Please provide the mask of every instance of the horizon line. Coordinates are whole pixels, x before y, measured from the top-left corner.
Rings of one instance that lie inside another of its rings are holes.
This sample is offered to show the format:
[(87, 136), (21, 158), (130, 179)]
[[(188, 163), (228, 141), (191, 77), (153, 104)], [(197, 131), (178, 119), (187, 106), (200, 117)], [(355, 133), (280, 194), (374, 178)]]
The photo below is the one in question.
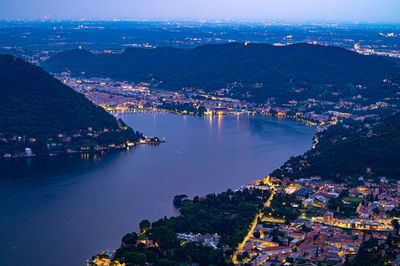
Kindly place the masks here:
[(51, 18), (47, 19), (41, 18), (0, 18), (0, 22), (50, 22), (54, 23), (67, 22), (144, 22), (142, 23), (151, 22), (174, 22), (179, 23), (179, 22), (207, 24), (228, 23), (248, 24), (267, 23), (273, 25), (288, 25), (292, 26), (301, 25), (315, 25), (319, 24), (324, 25), (370, 25), (383, 26), (385, 25), (400, 26), (400, 21), (352, 21), (342, 20), (338, 21), (328, 20), (290, 20), (268, 19), (254, 19), (232, 18), (210, 18), (206, 19), (196, 18), (57, 18)]

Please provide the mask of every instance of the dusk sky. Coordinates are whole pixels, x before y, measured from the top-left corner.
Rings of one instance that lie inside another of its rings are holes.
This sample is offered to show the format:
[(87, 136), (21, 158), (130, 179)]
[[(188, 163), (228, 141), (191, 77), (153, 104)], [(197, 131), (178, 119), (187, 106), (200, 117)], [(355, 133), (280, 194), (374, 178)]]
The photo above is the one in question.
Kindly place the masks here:
[(292, 21), (301, 21), (355, 22), (400, 23), (400, 0), (395, 0), (0, 0), (0, 19), (40, 19), (47, 15), (54, 19), (69, 19), (76, 18), (99, 19), (207, 19), (246, 19)]

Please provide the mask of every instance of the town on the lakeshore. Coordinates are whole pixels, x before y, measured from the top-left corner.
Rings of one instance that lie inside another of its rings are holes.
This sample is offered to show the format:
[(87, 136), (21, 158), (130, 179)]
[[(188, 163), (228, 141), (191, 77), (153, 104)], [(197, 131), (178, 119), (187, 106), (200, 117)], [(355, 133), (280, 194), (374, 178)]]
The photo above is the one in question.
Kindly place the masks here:
[[(351, 188), (345, 184), (335, 184), (331, 182), (322, 180), (319, 176), (293, 181), (286, 177), (280, 177), (268, 176), (251, 184), (241, 186), (238, 190), (251, 192), (259, 190), (270, 192), (270, 197), (264, 203), (264, 207), (254, 218), (245, 237), (235, 250), (231, 257), (233, 264), (260, 265), (279, 265), (296, 262), (296, 265), (318, 265), (323, 262), (329, 265), (341, 264), (350, 259), (354, 258), (359, 251), (363, 242), (373, 240), (384, 244), (392, 234), (399, 234), (400, 227), (399, 223), (400, 215), (399, 203), (400, 181), (391, 184), (385, 176), (377, 179), (365, 179), (360, 176), (360, 185)], [(176, 234), (182, 245), (192, 242), (214, 248), (219, 247), (220, 235), (211, 235), (193, 234), (189, 232)], [(112, 251), (94, 256), (87, 265), (125, 265), (116, 261), (110, 262), (113, 257)], [(390, 265), (400, 265), (400, 247), (397, 246), (389, 251), (394, 252), (395, 258)], [(147, 249), (158, 245), (152, 241), (145, 238), (137, 241), (144, 244)], [(380, 253), (389, 252), (386, 246)], [(340, 214), (337, 218), (334, 213)]]
[[(368, 119), (378, 120), (384, 115), (397, 112), (400, 108), (400, 97), (399, 93), (383, 97), (365, 97), (359, 94), (343, 97), (338, 93), (333, 91), (334, 100), (329, 101), (310, 98), (302, 100), (290, 100), (285, 103), (278, 102), (272, 96), (266, 103), (260, 104), (245, 100), (251, 95), (242, 94), (239, 99), (231, 96), (231, 91), (241, 84), (232, 84), (226, 88), (206, 93), (203, 89), (193, 88), (184, 88), (180, 91), (167, 91), (157, 89), (157, 83), (140, 82), (136, 84), (122, 81), (117, 81), (107, 78), (80, 78), (71, 76), (69, 72), (63, 72), (56, 76), (60, 81), (80, 93), (84, 94), (86, 98), (115, 116), (125, 113), (146, 111), (159, 112), (171, 112), (182, 115), (197, 115), (216, 116), (221, 119), (226, 115), (253, 115), (257, 114), (292, 119), (314, 126), (321, 131), (346, 119), (361, 121)], [(69, 153), (90, 151), (98, 151), (114, 149), (124, 149), (140, 143), (158, 143), (163, 141), (155, 137), (142, 137), (136, 142), (129, 141), (122, 143), (106, 143), (106, 145), (94, 145), (90, 147), (83, 145), (70, 145), (77, 139), (83, 137), (95, 137), (108, 132), (107, 128), (95, 131), (90, 127), (85, 130), (69, 135), (60, 132), (56, 138), (52, 138), (47, 141), (48, 154), (56, 154), (61, 150)], [(35, 155), (30, 148), (36, 144), (37, 138), (15, 135), (7, 137), (0, 135), (0, 141), (4, 143), (16, 143), (15, 147), (23, 144), (25, 151), (14, 153), (7, 152), (0, 155), (5, 158), (18, 157), (30, 157)], [(383, 80), (382, 83), (393, 88), (397, 88), (399, 84), (390, 80)], [(362, 88), (362, 85), (356, 85), (357, 88)], [(302, 89), (296, 90), (300, 93)]]
[[(353, 257), (357, 254), (362, 243), (372, 238), (383, 241), (395, 230), (398, 234), (399, 226), (396, 209), (399, 205), (399, 199), (400, 182), (389, 184), (385, 177), (381, 177), (377, 180), (370, 179), (363, 181), (361, 185), (350, 189), (346, 184), (336, 184), (322, 180), (317, 176), (292, 182), (287, 178), (268, 177), (249, 185), (242, 186), (241, 189), (266, 189), (291, 200), (276, 203), (274, 207), (270, 208), (271, 213), (262, 213), (255, 219), (247, 238), (240, 245), (236, 252), (236, 258), (240, 256), (242, 262), (249, 262), (253, 265), (260, 265), (267, 261), (271, 263), (279, 263), (299, 261), (325, 262), (335, 264), (341, 263)], [(299, 211), (299, 217), (291, 220), (279, 213), (279, 204), (291, 204), (290, 209)], [(341, 210), (340, 217), (335, 217), (334, 213), (342, 206), (351, 209), (348, 213)], [(396, 265), (400, 263), (400, 249), (396, 249), (399, 259), (391, 265)]]
[[(337, 100), (328, 101), (309, 98), (305, 100), (291, 100), (286, 103), (277, 103), (273, 97), (263, 104), (245, 101), (246, 95), (242, 95), (241, 99), (231, 98), (230, 90), (239, 84), (233, 84), (229, 87), (208, 93), (201, 89), (191, 88), (184, 88), (178, 92), (157, 90), (157, 84), (142, 82), (137, 84), (120, 81), (115, 81), (108, 78), (81, 78), (71, 77), (69, 73), (64, 72), (56, 77), (65, 84), (83, 94), (91, 101), (116, 115), (126, 112), (146, 110), (155, 110), (172, 112), (185, 115), (226, 115), (259, 114), (294, 119), (318, 127), (319, 131), (344, 119), (363, 120), (367, 118), (375, 118), (386, 112), (396, 112), (400, 107), (400, 95), (396, 94), (391, 97), (386, 96), (373, 102), (359, 94), (345, 98), (341, 98), (339, 93), (333, 91), (332, 95), (336, 96)], [(398, 83), (387, 80), (382, 82), (394, 88), (399, 87)], [(361, 84), (356, 86), (362, 88)]]

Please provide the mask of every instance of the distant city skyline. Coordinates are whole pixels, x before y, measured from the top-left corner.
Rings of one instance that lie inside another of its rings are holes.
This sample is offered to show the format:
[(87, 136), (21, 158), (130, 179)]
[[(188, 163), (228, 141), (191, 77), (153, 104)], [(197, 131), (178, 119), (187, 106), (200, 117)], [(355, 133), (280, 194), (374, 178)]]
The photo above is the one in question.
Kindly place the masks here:
[(389, 23), (400, 24), (400, 0), (290, 0), (180, 0), (149, 0), (145, 1), (133, 0), (70, 0), (66, 1), (42, 0), (0, 0), (0, 19), (4, 20), (23, 19), (93, 19), (102, 20), (119, 19), (123, 20), (132, 19), (149, 19), (156, 20), (175, 19), (180, 20), (189, 19), (229, 19), (252, 20), (272, 20), (286, 22), (318, 22), (357, 23)]

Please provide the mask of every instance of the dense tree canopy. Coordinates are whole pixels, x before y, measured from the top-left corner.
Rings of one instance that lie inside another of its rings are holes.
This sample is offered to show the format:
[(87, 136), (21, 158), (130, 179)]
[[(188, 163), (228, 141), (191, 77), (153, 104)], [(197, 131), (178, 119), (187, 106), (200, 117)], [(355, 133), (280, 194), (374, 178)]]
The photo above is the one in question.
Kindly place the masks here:
[[(152, 49), (134, 48), (126, 49), (122, 54), (96, 55), (84, 50), (74, 50), (61, 52), (48, 60), (42, 65), (48, 70), (54, 72), (69, 70), (76, 75), (80, 75), (84, 72), (86, 76), (100, 76), (129, 81), (158, 81), (163, 89), (180, 89), (184, 87), (195, 87), (211, 90), (225, 87), (229, 84), (236, 84), (232, 96), (239, 96), (247, 91), (252, 95), (251, 100), (262, 101), (270, 97), (275, 97), (281, 100), (297, 98), (320, 97), (328, 97), (332, 91), (339, 91), (345, 95), (349, 93), (357, 84), (368, 85), (370, 89), (374, 89), (373, 85), (387, 78), (398, 76), (397, 60), (382, 57), (361, 55), (341, 48), (304, 44), (297, 44), (280, 47), (267, 44), (247, 44), (232, 43), (220, 45), (206, 45), (191, 49), (161, 48)], [(298, 88), (302, 92), (294, 92)]]
[(370, 169), (373, 176), (384, 176), (397, 179), (400, 178), (400, 113), (399, 113), (377, 122), (367, 120), (362, 122), (349, 120), (332, 127), (318, 134), (319, 142), (315, 148), (305, 153), (304, 155), (292, 158), (285, 163), (281, 168), (271, 174), (277, 176), (286, 175), (294, 179), (315, 176), (319, 176), (340, 182), (344, 181), (344, 178), (354, 176), (367, 175), (367, 170)]
[[(81, 94), (68, 87), (41, 69), (11, 55), (0, 55), (0, 138), (0, 155), (7, 153), (13, 154), (23, 152), (26, 147), (30, 147), (37, 154), (66, 151), (68, 149), (80, 151), (82, 147), (87, 150), (92, 149), (97, 145), (106, 146), (110, 144), (120, 145), (129, 141), (133, 142), (142, 137), (141, 133), (135, 132), (121, 121), (117, 121), (113, 116), (109, 114), (102, 108), (93, 104)], [(50, 151), (46, 145), (53, 142), (54, 146)], [(61, 140), (66, 136), (70, 137), (75, 134), (73, 139)], [(15, 140), (14, 136), (20, 137)]]
[(95, 130), (112, 129), (118, 128), (117, 121), (110, 115), (100, 107), (93, 104), (82, 95), (76, 92), (53, 77), (44, 71), (39, 67), (34, 66), (20, 59), (7, 55), (0, 55), (0, 110), (1, 114), (0, 125), (0, 132), (31, 135), (45, 134), (74, 133), (79, 130), (91, 127)]
[[(223, 254), (222, 247), (227, 247), (231, 250), (235, 248), (239, 242), (243, 239), (254, 217), (263, 205), (269, 196), (267, 191), (256, 190), (251, 192), (247, 190), (234, 192), (229, 190), (219, 194), (210, 194), (202, 198), (196, 197), (191, 200), (187, 199), (187, 195), (177, 195), (174, 201), (182, 214), (177, 217), (163, 218), (151, 224), (150, 229), (146, 231), (145, 236), (157, 244), (157, 247), (149, 247), (145, 249), (141, 249), (140, 244), (133, 245), (131, 240), (137, 238), (135, 233), (125, 235), (122, 241), (121, 248), (116, 251), (116, 259), (123, 261), (131, 265), (136, 263), (140, 264), (138, 254), (145, 254), (147, 262), (159, 265), (200, 264), (198, 265), (225, 265), (226, 263)], [(190, 242), (181, 245), (178, 239), (176, 233), (191, 233), (195, 234), (200, 233), (204, 235), (212, 235), (216, 234), (220, 236), (220, 244), (217, 249), (201, 245), (200, 243)]]

